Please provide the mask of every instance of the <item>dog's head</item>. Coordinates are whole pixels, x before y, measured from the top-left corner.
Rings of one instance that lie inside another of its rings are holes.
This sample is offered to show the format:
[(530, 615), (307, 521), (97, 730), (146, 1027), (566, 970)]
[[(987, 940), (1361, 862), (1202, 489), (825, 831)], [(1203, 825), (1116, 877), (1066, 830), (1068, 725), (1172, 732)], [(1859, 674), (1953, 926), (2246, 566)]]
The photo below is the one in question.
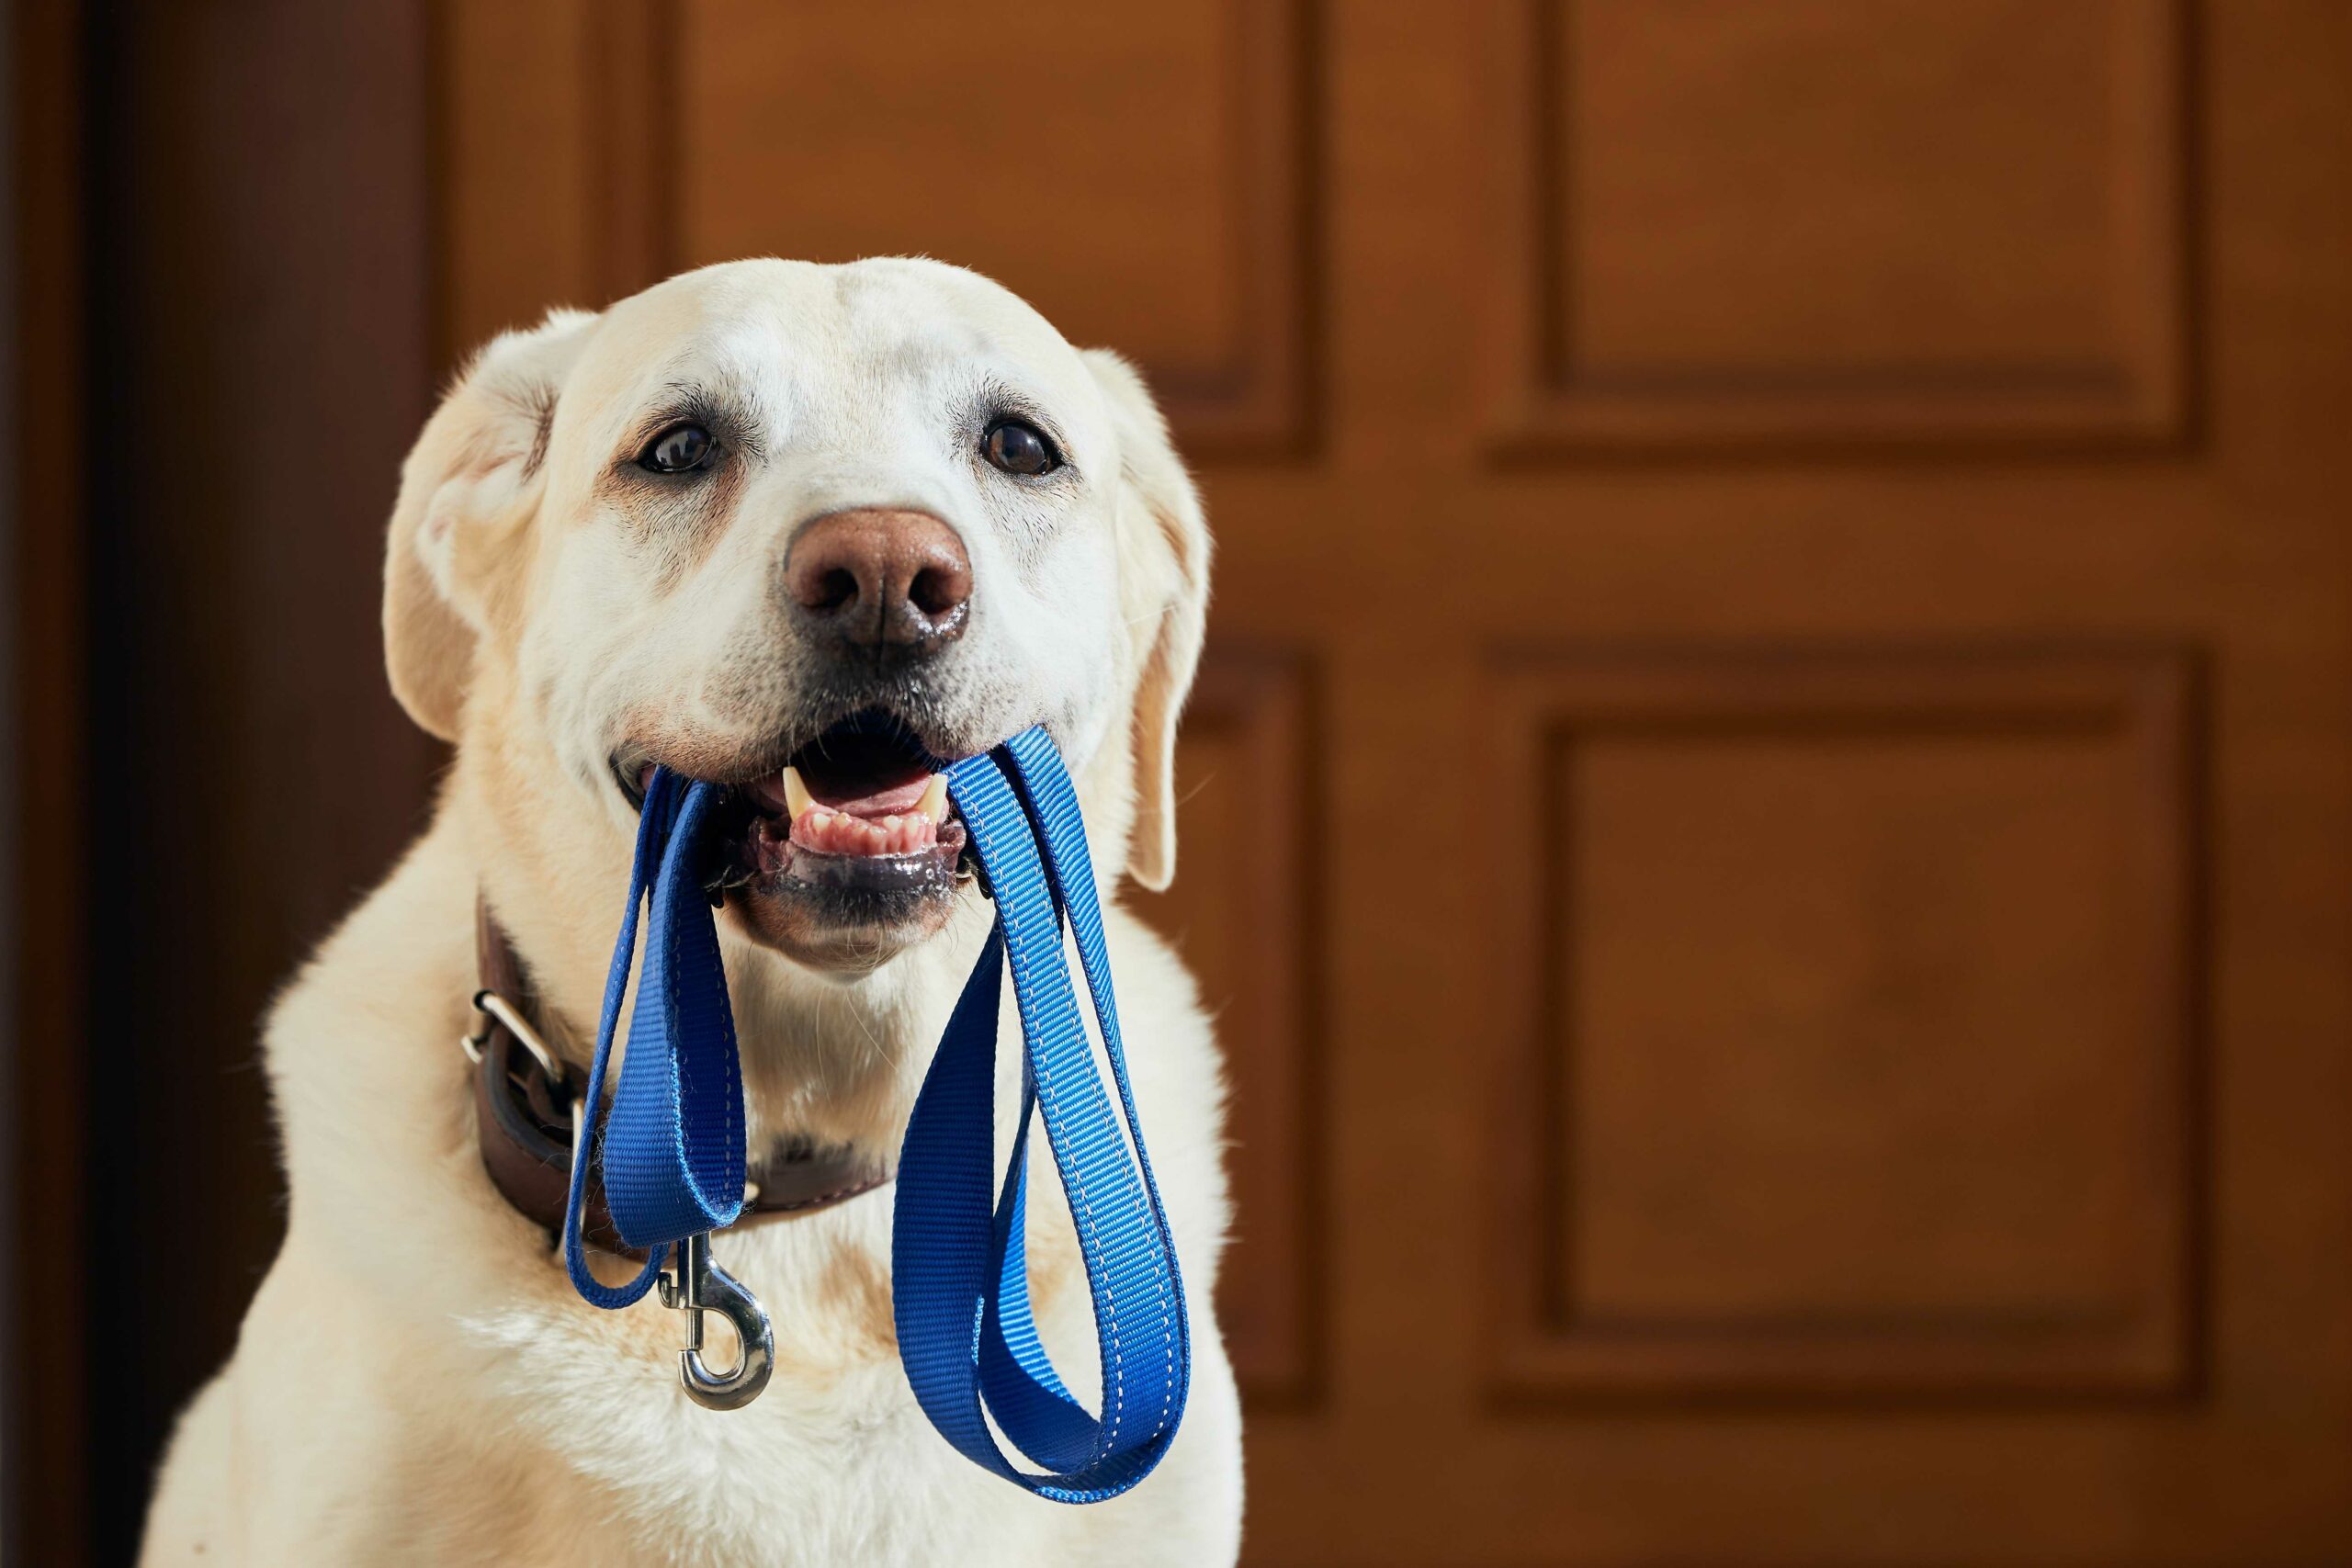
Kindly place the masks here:
[(684, 275), (594, 315), (567, 311), (489, 344), (446, 398), (409, 457), (390, 535), (384, 619), (391, 686), (415, 721), (468, 754), (495, 755), (488, 804), (505, 848), (549, 876), (616, 863), (652, 765), (729, 785), (707, 874), (745, 934), (820, 970), (869, 969), (943, 926), (963, 877), (964, 829), (945, 804), (938, 768), (1042, 722), (1088, 784), (1097, 850), (1153, 887), (1171, 874), (1173, 727), (1200, 649), (1209, 544), (1195, 495), (1141, 381), (1113, 355), (1076, 350), (1023, 301), (977, 275), (932, 262), (882, 259), (839, 266), (751, 260)]

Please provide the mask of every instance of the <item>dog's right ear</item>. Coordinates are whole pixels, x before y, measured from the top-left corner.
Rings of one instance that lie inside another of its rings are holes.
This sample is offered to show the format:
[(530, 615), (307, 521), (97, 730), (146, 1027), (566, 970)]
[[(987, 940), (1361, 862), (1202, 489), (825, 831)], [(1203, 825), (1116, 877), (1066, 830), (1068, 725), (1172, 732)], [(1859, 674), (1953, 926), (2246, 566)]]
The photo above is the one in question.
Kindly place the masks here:
[(394, 694), (417, 725), (443, 739), (455, 739), (487, 607), (481, 582), (467, 567), (530, 519), (545, 489), (548, 447), (558, 396), (596, 317), (582, 311), (557, 310), (538, 328), (500, 335), (472, 360), (427, 423), (406, 461), (388, 536), (383, 619), (388, 672)]

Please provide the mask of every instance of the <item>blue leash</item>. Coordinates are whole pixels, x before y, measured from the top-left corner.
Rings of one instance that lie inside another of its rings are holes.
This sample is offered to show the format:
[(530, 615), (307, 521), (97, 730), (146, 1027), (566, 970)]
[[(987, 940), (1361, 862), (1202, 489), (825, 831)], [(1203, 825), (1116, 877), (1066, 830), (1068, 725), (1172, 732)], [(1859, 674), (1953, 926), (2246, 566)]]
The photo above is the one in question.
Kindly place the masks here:
[[(903, 1363), (925, 1414), (958, 1450), (996, 1473), (1058, 1502), (1093, 1502), (1119, 1495), (1150, 1472), (1172, 1439), (1189, 1393), (1190, 1333), (1170, 1234), (1136, 1116), (1091, 868), (1075, 792), (1047, 737), (1033, 728), (989, 754), (951, 767), (948, 784), (995, 894), (998, 920), (957, 1004), (912, 1114), (900, 1162), (893, 1250), (895, 1314)], [(1039, 1343), (1027, 1292), (1024, 1238), (1027, 1142), (1033, 1107), (1039, 1111), (1066, 1190), (1093, 1299), (1103, 1388), (1101, 1417), (1091, 1416), (1063, 1386)], [(994, 1055), (1001, 973), (1009, 960), (1024, 1034), (1022, 1104), (1004, 1185), (991, 1211)], [(1077, 944), (1119, 1099), (1116, 1119), (1095, 1068), (1062, 953), (1064, 919)], [(1018, 1449), (1048, 1473), (1023, 1472), (1005, 1458), (988, 1428), (983, 1407)]]
[[(1128, 1077), (1091, 863), (1075, 792), (1050, 739), (1037, 728), (949, 769), (949, 786), (996, 904), (996, 921), (958, 1000), (913, 1110), (899, 1165), (892, 1255), (896, 1325), (902, 1362), (920, 1405), (949, 1442), (983, 1467), (1050, 1500), (1084, 1504), (1117, 1495), (1148, 1474), (1173, 1438), (1189, 1393), (1190, 1333), (1171, 1235), (1143, 1142)], [(574, 1152), (564, 1244), (568, 1272), (583, 1299), (614, 1309), (643, 1297), (673, 1256), (678, 1282), (662, 1281), (665, 1301), (728, 1311), (749, 1344), (767, 1345), (765, 1314), (708, 1258), (707, 1237), (741, 1213), (745, 1160), (740, 1065), (716, 931), (692, 851), (719, 787), (656, 770), (649, 788), (582, 1113), (578, 1148), (599, 1150), (614, 1225), (650, 1261), (628, 1283), (605, 1287), (587, 1271), (580, 1222), (588, 1162)], [(1026, 1284), (1025, 1230), (1028, 1139), (1038, 1112), (1065, 1189), (1092, 1296), (1102, 1377), (1102, 1413), (1091, 1415), (1063, 1384), (1040, 1344)], [(1001, 1189), (993, 1172), (995, 1050), (1002, 975), (1010, 964), (1024, 1037), (1020, 1114)], [(598, 1139), (601, 1097), (643, 906), (650, 904), (645, 963), (611, 1121)], [(748, 1403), (766, 1378), (765, 1354), (748, 1355), (738, 1382), (698, 1378), (699, 1316), (684, 1365), (690, 1393), (720, 1408)], [(1075, 943), (1117, 1093), (1116, 1111), (1100, 1078), (1064, 957), (1064, 924)], [(998, 1448), (989, 1417), (1041, 1472), (1021, 1469)]]

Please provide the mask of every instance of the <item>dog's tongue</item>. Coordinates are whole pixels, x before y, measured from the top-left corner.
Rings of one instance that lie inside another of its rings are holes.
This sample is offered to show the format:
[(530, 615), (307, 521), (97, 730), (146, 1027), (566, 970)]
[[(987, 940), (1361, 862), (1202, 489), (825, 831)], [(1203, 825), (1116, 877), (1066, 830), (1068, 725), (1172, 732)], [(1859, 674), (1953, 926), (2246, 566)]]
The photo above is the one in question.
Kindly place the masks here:
[(945, 776), (894, 750), (877, 748), (852, 736), (803, 757), (799, 763), (752, 784), (752, 790), (781, 820), (782, 835), (806, 850), (838, 855), (872, 856), (905, 853), (933, 845), (947, 814)]
[(801, 771), (814, 801), (834, 812), (868, 818), (910, 812), (920, 803), (929, 785), (931, 773), (920, 771), (903, 782), (876, 786), (871, 778), (826, 779), (823, 769), (812, 767)]
[(868, 777), (844, 788), (838, 779), (821, 783), (822, 773), (810, 769), (811, 776), (786, 776), (787, 798), (805, 787), (808, 795), (789, 818), (788, 837), (802, 848), (833, 854), (871, 856), (909, 852), (937, 842), (937, 828), (945, 816), (945, 776), (919, 771), (906, 781), (880, 785)]
[(793, 803), (793, 816), (802, 815), (810, 801), (834, 813), (866, 818), (906, 813), (921, 801), (933, 776), (931, 769), (887, 733), (854, 730), (829, 735), (797, 756), (795, 773), (809, 799)]
[(840, 855), (869, 856), (903, 853), (934, 845), (949, 813), (945, 778), (888, 735), (854, 729), (831, 734), (808, 748), (776, 774), (751, 782), (748, 787), (768, 814), (771, 826), (761, 830), (774, 837), (786, 837), (805, 850)]

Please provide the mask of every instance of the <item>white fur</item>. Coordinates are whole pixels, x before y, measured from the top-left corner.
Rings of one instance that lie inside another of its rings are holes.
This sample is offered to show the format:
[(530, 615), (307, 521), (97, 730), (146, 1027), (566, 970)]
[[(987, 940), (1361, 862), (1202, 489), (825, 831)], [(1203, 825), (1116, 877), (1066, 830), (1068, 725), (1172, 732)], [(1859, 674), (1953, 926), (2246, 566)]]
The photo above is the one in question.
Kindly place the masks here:
[[(1048, 722), (1079, 776), (1106, 894), (1123, 863), (1157, 886), (1172, 857), (1165, 749), (1197, 651), (1208, 546), (1195, 501), (1139, 382), (1108, 356), (1080, 355), (1011, 294), (956, 268), (904, 261), (831, 268), (758, 261), (690, 274), (594, 317), (571, 312), (492, 345), (434, 416), (408, 466), (388, 558), (387, 629), (395, 690), (419, 720), (458, 744), (431, 829), (302, 970), (270, 1018), (266, 1043), (291, 1197), (286, 1246), (257, 1292), (232, 1361), (183, 1416), (150, 1515), (143, 1563), (1216, 1564), (1237, 1556), (1241, 1486), (1238, 1400), (1210, 1306), (1226, 1222), (1217, 1052), (1190, 978), (1166, 947), (1114, 903), (1108, 927), (1138, 1100), (1184, 1267), (1196, 1361), (1189, 1415), (1166, 1462), (1126, 1497), (1085, 1509), (1035, 1500), (954, 1453), (916, 1409), (888, 1337), (889, 1190), (720, 1238), (715, 1249), (775, 1316), (777, 1372), (752, 1406), (722, 1415), (689, 1404), (673, 1371), (682, 1319), (651, 1301), (607, 1314), (579, 1301), (542, 1235), (501, 1201), (480, 1168), (461, 1032), (471, 1025), (473, 901), (486, 886), (543, 989), (564, 1048), (582, 1057), (623, 894), (633, 821), (605, 763), (646, 714), (704, 737), (742, 739), (797, 701), (805, 680), (775, 608), (774, 570), (801, 523), (846, 505), (920, 505), (956, 526), (974, 559), (974, 620), (934, 700), (980, 729)], [(893, 1145), (989, 914), (968, 892), (941, 930), (913, 941), (879, 935), (856, 964), (796, 961), (722, 920), (755, 1138), (779, 1128)], [(650, 398), (706, 373), (731, 376), (768, 419), (765, 453), (721, 536), (688, 548), (597, 497), (597, 479)], [(978, 470), (943, 416), (977, 375), (1012, 384), (1054, 414), (1084, 481), (1044, 502)], [(1033, 1168), (1032, 1265), (1046, 1342), (1081, 1394), (1095, 1378), (1091, 1306), (1050, 1161)], [(1017, 1051), (1004, 1050), (1000, 1105), (1010, 1108)], [(537, 463), (537, 412), (552, 396), (555, 414)]]

